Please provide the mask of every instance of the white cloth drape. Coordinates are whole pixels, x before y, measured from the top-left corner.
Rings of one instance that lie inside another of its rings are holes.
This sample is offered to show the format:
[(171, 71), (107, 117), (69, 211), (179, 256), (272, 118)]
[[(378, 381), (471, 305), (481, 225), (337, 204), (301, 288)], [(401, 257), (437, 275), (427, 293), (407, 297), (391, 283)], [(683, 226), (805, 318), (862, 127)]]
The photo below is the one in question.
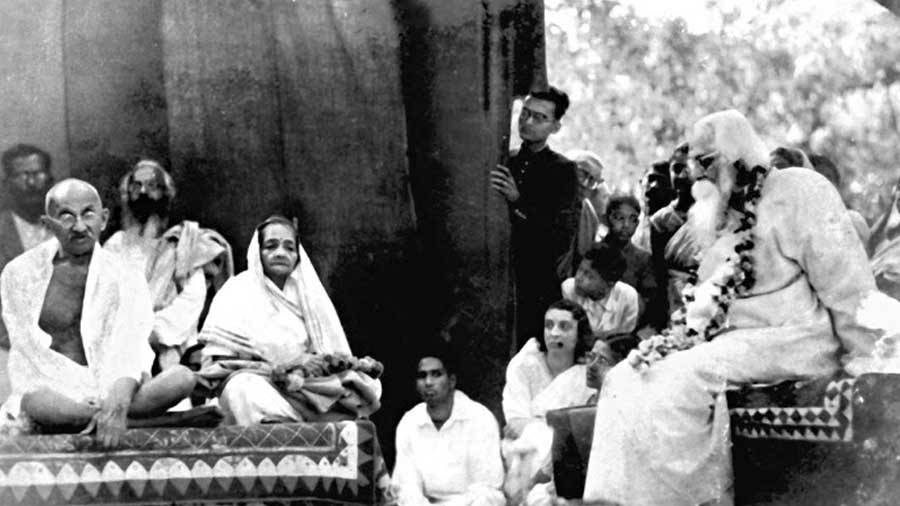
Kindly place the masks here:
[(339, 353), (351, 355), (350, 347), (336, 311), (309, 258), (302, 246), (298, 244), (300, 261), (281, 290), (263, 273), (258, 237), (255, 232), (248, 247), (247, 257), (248, 269), (227, 281), (214, 299), (200, 336), (207, 343), (204, 356), (235, 356), (235, 349), (244, 349), (241, 355), (247, 358), (262, 359), (274, 365), (289, 363), (304, 353)]
[(87, 366), (82, 366), (50, 348), (52, 337), (37, 325), (53, 270), (53, 259), (59, 249), (59, 243), (54, 238), (30, 250), (10, 262), (0, 276), (0, 295), (3, 301), (2, 316), (9, 333), (11, 344), (9, 370), (13, 393), (7, 403), (10, 412), (17, 413), (21, 396), (42, 387), (49, 388), (76, 401), (101, 400), (115, 381), (126, 376), (141, 382), (143, 373), (149, 373), (154, 356), (148, 341), (153, 320), (152, 306), (146, 281), (99, 246), (95, 246), (89, 267), (80, 325)]
[[(728, 413), (723, 394), (730, 385), (830, 376), (840, 368), (839, 351), (845, 351), (844, 359), (871, 355), (875, 341), (884, 334), (864, 321), (862, 309), (876, 291), (866, 254), (837, 191), (822, 176), (804, 169), (786, 169), (769, 173), (758, 208), (753, 251), (756, 283), (749, 294), (730, 303), (727, 328), (710, 342), (671, 355), (640, 373), (623, 361), (608, 373), (599, 397), (584, 499), (613, 501), (625, 506), (693, 506), (712, 500), (727, 500), (731, 479)], [(734, 252), (734, 234), (724, 234), (703, 256), (698, 274), (701, 282)], [(900, 302), (892, 312), (900, 315)]]

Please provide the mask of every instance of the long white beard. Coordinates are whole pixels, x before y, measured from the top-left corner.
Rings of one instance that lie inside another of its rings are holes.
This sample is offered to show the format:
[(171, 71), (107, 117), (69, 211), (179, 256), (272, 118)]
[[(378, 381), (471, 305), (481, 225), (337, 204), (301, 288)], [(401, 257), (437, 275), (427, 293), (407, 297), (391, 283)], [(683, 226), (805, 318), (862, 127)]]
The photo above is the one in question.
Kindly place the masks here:
[(715, 242), (719, 231), (724, 225), (725, 211), (728, 201), (724, 196), (730, 195), (734, 185), (734, 180), (726, 174), (721, 174), (718, 185), (707, 179), (702, 179), (694, 183), (691, 187), (691, 194), (694, 198), (694, 203), (688, 212), (687, 226), (701, 250), (706, 250)]

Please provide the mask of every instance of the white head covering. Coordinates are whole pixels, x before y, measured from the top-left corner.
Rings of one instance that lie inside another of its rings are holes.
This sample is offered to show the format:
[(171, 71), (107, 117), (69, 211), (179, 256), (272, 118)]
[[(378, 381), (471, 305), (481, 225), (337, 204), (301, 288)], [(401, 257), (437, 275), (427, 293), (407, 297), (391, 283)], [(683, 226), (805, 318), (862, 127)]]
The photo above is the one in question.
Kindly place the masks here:
[(574, 149), (565, 153), (565, 156), (576, 163), (578, 167), (587, 172), (596, 180), (599, 182), (603, 179), (603, 174), (604, 166), (598, 155), (590, 151), (581, 149)]
[(278, 289), (274, 282), (265, 276), (261, 259), (259, 241), (259, 231), (253, 233), (247, 254), (248, 271), (252, 273), (256, 281), (275, 304), (297, 314), (306, 324), (306, 329), (312, 342), (313, 349), (318, 353), (351, 353), (345, 334), (336, 311), (311, 261), (301, 243), (297, 241), (299, 261), (287, 279), (283, 290)]
[(350, 355), (351, 351), (337, 313), (309, 258), (302, 245), (298, 242), (299, 262), (289, 276), (282, 291), (264, 274), (260, 253), (258, 232), (254, 231), (247, 253), (248, 269), (228, 281), (214, 299), (200, 337), (217, 350), (213, 353), (248, 355), (275, 363), (291, 360), (298, 352), (310, 352), (324, 354), (340, 353)]

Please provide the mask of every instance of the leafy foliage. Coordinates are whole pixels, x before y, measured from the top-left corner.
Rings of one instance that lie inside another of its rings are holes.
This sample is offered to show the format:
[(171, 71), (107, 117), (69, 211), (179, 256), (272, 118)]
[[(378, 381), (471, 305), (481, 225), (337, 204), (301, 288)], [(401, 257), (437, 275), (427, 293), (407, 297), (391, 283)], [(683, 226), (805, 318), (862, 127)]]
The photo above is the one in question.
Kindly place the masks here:
[(807, 0), (708, 0), (705, 27), (681, 16), (654, 19), (636, 11), (634, 3), (623, 0), (547, 0), (547, 62), (550, 81), (570, 93), (572, 105), (552, 143), (559, 149), (585, 148), (597, 152), (607, 167), (606, 178), (621, 189), (632, 190), (653, 161), (666, 157), (685, 134), (685, 128), (707, 113), (732, 107), (746, 114), (770, 146), (793, 146), (830, 157), (842, 171), (844, 198), (871, 221), (882, 211), (889, 191), (898, 176), (900, 145), (900, 19), (870, 0), (825, 1)]

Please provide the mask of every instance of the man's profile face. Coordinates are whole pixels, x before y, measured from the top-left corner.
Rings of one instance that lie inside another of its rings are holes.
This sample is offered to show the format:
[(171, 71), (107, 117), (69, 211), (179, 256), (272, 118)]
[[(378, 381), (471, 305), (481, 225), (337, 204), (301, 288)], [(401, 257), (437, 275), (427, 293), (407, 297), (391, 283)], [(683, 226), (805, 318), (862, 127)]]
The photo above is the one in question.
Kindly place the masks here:
[(729, 164), (716, 145), (715, 133), (709, 124), (695, 127), (689, 140), (689, 150), (687, 158), (687, 164), (690, 172), (689, 176), (694, 181), (704, 178), (714, 182), (718, 181), (721, 172)]
[(63, 251), (74, 256), (79, 256), (90, 252), (98, 240), (107, 223), (108, 211), (103, 206), (97, 195), (87, 189), (77, 188), (67, 192), (50, 205), (49, 214), (45, 215), (44, 222), (58, 240)]
[(52, 178), (38, 153), (14, 159), (11, 164), (11, 169), (7, 177), (7, 182), (12, 198), (18, 203), (24, 205), (43, 205), (43, 199), (52, 182)]
[(559, 130), (560, 126), (559, 122), (555, 117), (555, 104), (550, 101), (528, 97), (524, 103), (518, 119), (518, 126), (520, 137), (524, 140), (530, 142), (545, 142), (549, 136)]
[(643, 183), (644, 189), (644, 201), (648, 209), (648, 215), (657, 210), (668, 205), (672, 198), (672, 190), (664, 176), (657, 173), (651, 172), (645, 176)]
[(416, 390), (422, 400), (429, 405), (437, 405), (449, 401), (455, 387), (456, 379), (454, 375), (448, 374), (441, 360), (434, 357), (424, 357), (419, 361), (416, 379)]
[(588, 362), (586, 368), (585, 383), (589, 388), (600, 389), (606, 372), (616, 363), (611, 349), (609, 345), (601, 339), (597, 339), (588, 355)]
[(690, 188), (693, 183), (688, 165), (688, 148), (679, 146), (673, 153), (669, 166), (671, 179), (674, 189), (680, 193), (685, 191), (690, 192)]

